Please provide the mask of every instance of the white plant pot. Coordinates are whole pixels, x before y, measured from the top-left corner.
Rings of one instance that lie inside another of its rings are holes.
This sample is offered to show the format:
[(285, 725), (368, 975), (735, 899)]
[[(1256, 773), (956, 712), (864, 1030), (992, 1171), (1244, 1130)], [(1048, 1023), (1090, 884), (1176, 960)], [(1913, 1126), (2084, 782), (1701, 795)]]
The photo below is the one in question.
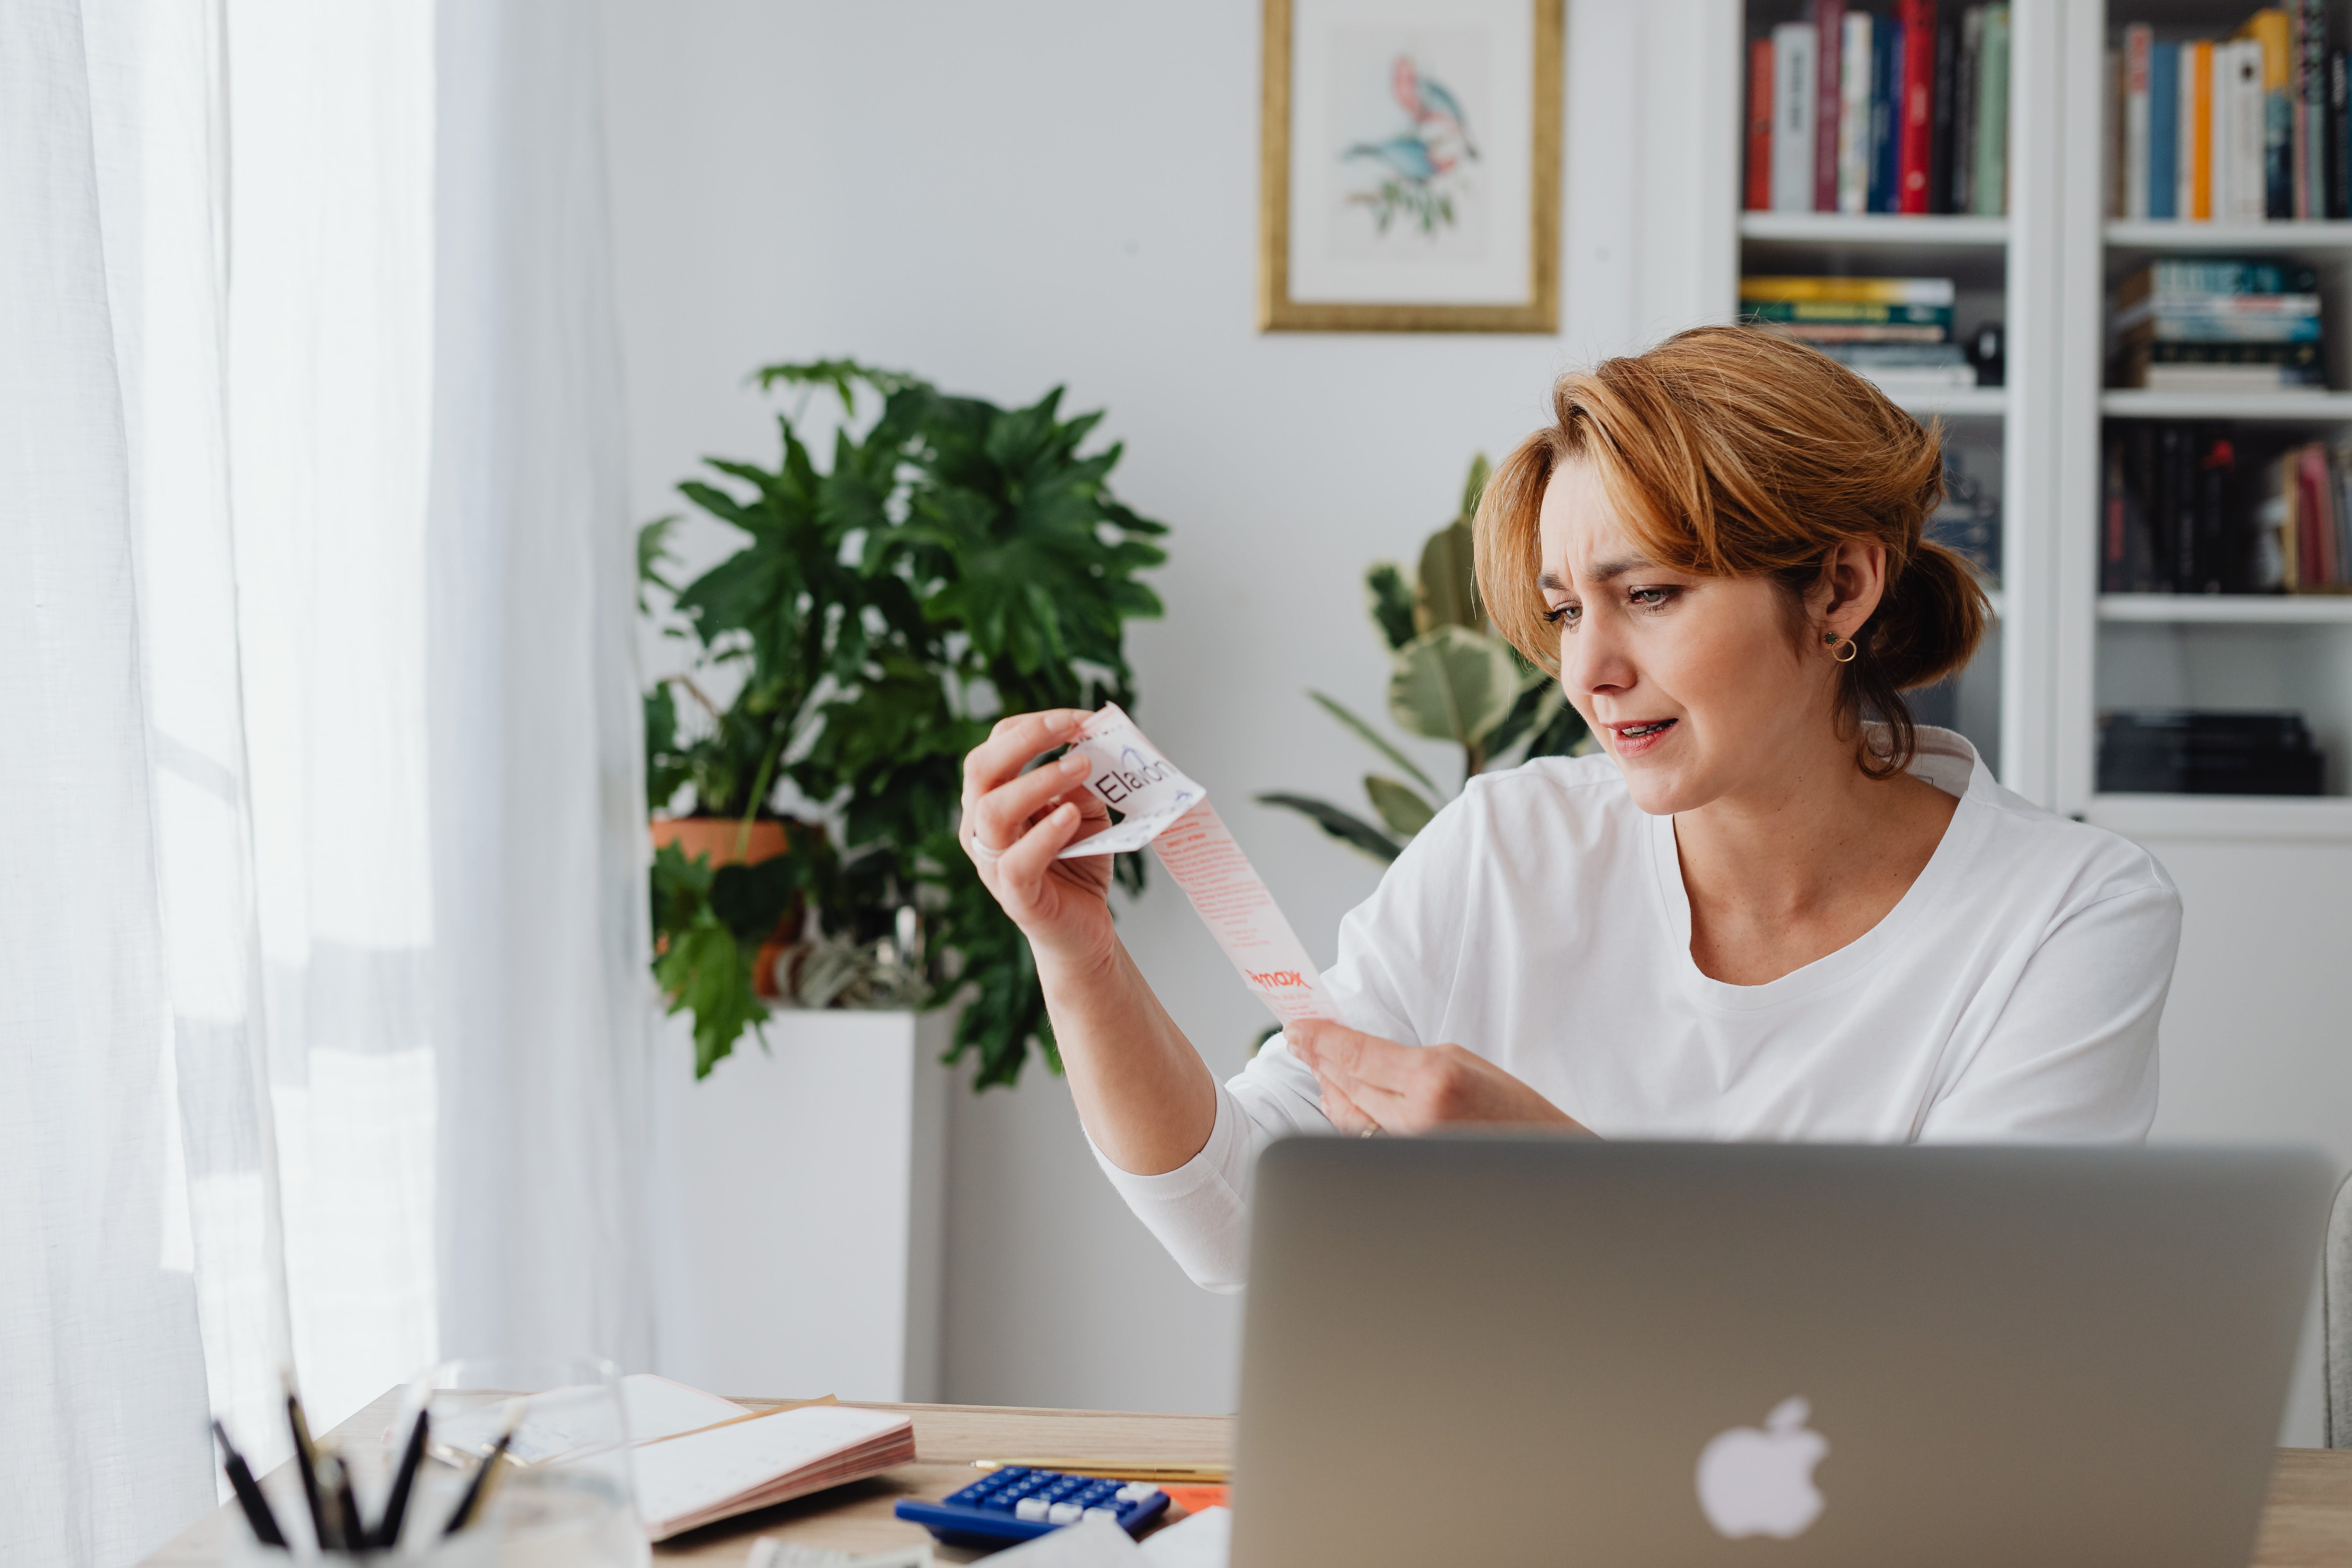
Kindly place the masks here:
[(765, 1028), (770, 1052), (748, 1037), (701, 1081), (693, 1079), (691, 1026), (682, 1015), (667, 1019), (658, 1065), (654, 1144), (656, 1371), (719, 1394), (931, 1402), (939, 1395), (949, 1071), (937, 1062), (949, 1039), (952, 1014), (775, 1010)]

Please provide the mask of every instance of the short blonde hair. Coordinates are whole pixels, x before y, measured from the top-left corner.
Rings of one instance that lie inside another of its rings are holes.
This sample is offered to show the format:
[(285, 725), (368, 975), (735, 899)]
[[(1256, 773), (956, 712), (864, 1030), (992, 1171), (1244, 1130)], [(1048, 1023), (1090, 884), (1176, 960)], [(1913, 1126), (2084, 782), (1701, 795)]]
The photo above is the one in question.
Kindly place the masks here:
[(1854, 637), (1860, 655), (1843, 668), (1842, 723), (1851, 727), (1868, 708), (1891, 727), (1887, 755), (1864, 759), (1865, 771), (1885, 777), (1906, 765), (1915, 749), (1913, 722), (1900, 692), (1942, 679), (1965, 667), (1983, 636), (1990, 606), (1971, 568), (1953, 552), (1924, 537), (1925, 523), (1943, 498), (1941, 440), (1860, 377), (1816, 350), (1755, 327), (1708, 327), (1681, 332), (1642, 355), (1615, 358), (1559, 379), (1553, 389), (1554, 422), (1525, 439), (1490, 477), (1475, 520), (1478, 589), (1496, 625), (1523, 654), (1557, 676), (1559, 645), (1539, 587), (1541, 499), (1553, 473), (1567, 461), (1589, 461), (1629, 533), (1660, 564), (1706, 576), (1770, 575), (1796, 605), (1819, 580), (1829, 553), (1847, 540), (1884, 546), (1887, 584), (1879, 605)]

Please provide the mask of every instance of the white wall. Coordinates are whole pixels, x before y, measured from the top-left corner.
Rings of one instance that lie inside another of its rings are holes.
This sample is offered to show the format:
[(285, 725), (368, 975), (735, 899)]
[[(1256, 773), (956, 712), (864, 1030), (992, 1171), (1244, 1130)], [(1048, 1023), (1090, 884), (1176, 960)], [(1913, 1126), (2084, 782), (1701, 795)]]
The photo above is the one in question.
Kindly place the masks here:
[[(742, 384), (751, 367), (777, 359), (850, 354), (1011, 404), (1066, 383), (1067, 408), (1108, 408), (1106, 433), (1130, 444), (1113, 482), (1131, 505), (1172, 525), (1171, 563), (1154, 579), (1170, 613), (1131, 634), (1143, 723), (1225, 803), (1224, 815), (1312, 948), (1328, 962), (1339, 917), (1374, 886), (1376, 866), (1247, 796), (1276, 786), (1352, 798), (1368, 757), (1302, 695), (1310, 685), (1379, 714), (1385, 661), (1361, 606), (1360, 572), (1375, 557), (1409, 555), (1453, 510), (1472, 453), (1499, 454), (1540, 420), (1549, 381), (1568, 363), (1633, 346), (1675, 324), (1681, 279), (1715, 248), (1644, 237), (1707, 205), (1670, 170), (1625, 163), (1638, 94), (1625, 64), (1678, 7), (1570, 5), (1563, 333), (1548, 337), (1259, 335), (1254, 329), (1259, 15), (1258, 1), (782, 4), (761, 0), (606, 0), (609, 135), (635, 500), (641, 516), (673, 509), (668, 486), (705, 454), (768, 456), (774, 437), (767, 406)], [(1095, 1173), (1062, 1081), (1034, 1068), (1016, 1092), (958, 1097), (954, 1111), (946, 1394), (958, 1401), (1194, 1410), (1233, 1406), (1239, 1303), (1192, 1288)], [(1237, 1068), (1263, 1019), (1181, 899), (1162, 878), (1123, 921), (1127, 938), (1180, 1022), (1220, 1073)], [(1643, 187), (1671, 198), (1644, 214)]]

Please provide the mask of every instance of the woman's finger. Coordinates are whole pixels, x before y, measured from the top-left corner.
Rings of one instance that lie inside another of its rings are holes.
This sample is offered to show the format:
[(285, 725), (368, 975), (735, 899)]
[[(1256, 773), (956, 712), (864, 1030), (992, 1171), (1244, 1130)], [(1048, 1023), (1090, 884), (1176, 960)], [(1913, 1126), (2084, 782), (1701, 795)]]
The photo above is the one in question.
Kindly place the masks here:
[(1000, 851), (1009, 847), (1022, 837), (1031, 820), (1067, 792), (1080, 786), (1088, 769), (1086, 759), (1073, 755), (1044, 764), (985, 793), (966, 814), (967, 831), (984, 847)]
[(968, 809), (990, 791), (1019, 775), (1030, 759), (1055, 745), (1069, 741), (1087, 714), (1079, 710), (1057, 710), (1010, 717), (998, 721), (990, 737), (965, 756), (963, 773), (963, 803)]
[(1065, 802), (1038, 821), (996, 860), (995, 871), (1000, 887), (1026, 905), (1034, 900), (1038, 885), (1052, 868), (1060, 849), (1066, 846), (1080, 829), (1082, 816), (1076, 805)]
[(1352, 1082), (1402, 1092), (1409, 1084), (1411, 1072), (1421, 1059), (1421, 1047), (1409, 1047), (1325, 1020), (1307, 1020), (1290, 1027), (1295, 1050), (1304, 1047), (1301, 1055), (1320, 1073), (1341, 1077)]
[(1321, 1110), (1339, 1131), (1359, 1135), (1381, 1130), (1381, 1123), (1354, 1102), (1339, 1085), (1318, 1076)]

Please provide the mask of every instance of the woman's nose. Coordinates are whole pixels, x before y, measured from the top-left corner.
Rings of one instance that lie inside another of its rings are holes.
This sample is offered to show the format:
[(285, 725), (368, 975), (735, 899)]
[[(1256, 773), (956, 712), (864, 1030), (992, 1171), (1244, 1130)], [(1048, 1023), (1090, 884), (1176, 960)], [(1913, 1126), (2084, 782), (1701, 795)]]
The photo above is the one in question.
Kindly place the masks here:
[(1589, 695), (1608, 691), (1624, 691), (1634, 684), (1635, 673), (1621, 640), (1605, 622), (1588, 616), (1587, 624), (1566, 635), (1562, 639), (1560, 667), (1563, 684), (1570, 692)]

